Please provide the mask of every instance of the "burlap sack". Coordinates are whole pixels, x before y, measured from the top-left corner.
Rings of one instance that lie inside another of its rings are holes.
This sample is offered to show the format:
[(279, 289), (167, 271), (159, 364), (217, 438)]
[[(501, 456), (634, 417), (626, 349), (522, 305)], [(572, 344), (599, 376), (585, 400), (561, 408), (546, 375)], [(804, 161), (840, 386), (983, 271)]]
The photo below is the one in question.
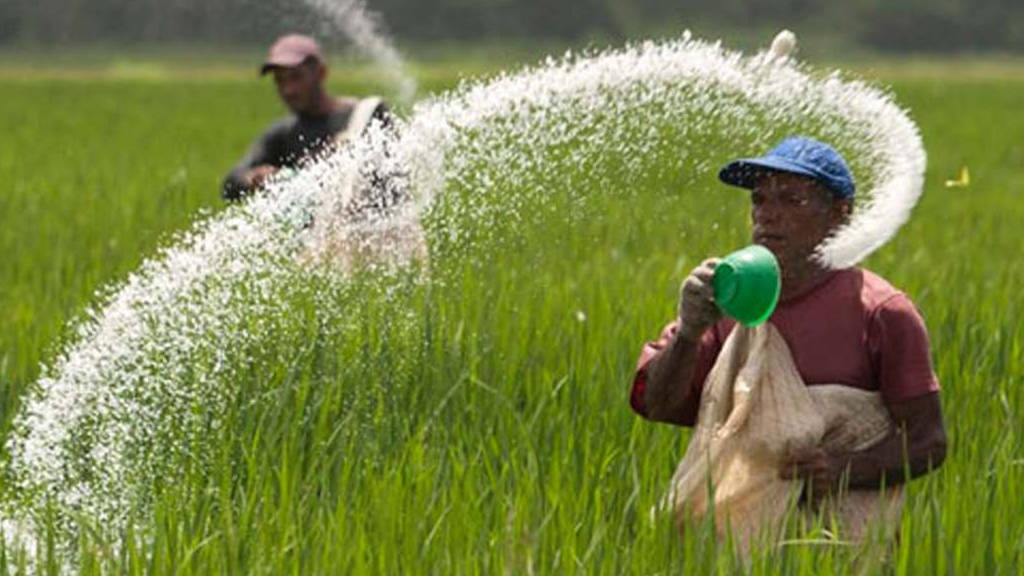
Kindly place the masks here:
[[(714, 523), (720, 537), (731, 535), (745, 550), (754, 538), (776, 539), (788, 512), (794, 510), (803, 482), (783, 480), (778, 476), (783, 462), (791, 456), (816, 446), (831, 452), (864, 450), (887, 436), (893, 427), (879, 394), (839, 385), (806, 386), (798, 373), (785, 340), (769, 322), (755, 328), (735, 327), (706, 381), (695, 428), (688, 449), (673, 478), (668, 499), (680, 531), (688, 520), (700, 522), (711, 512), (709, 497), (713, 502)], [(838, 521), (841, 539), (860, 541), (871, 524), (896, 524), (902, 505), (902, 492), (898, 487), (882, 492), (875, 490), (851, 490), (830, 503), (825, 511)]]

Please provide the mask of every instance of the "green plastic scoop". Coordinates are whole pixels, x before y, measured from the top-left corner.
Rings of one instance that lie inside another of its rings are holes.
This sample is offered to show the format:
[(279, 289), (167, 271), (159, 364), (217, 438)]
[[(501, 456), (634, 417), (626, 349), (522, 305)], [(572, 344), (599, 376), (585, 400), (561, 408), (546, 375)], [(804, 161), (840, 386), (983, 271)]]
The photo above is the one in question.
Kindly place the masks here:
[(716, 303), (725, 314), (748, 326), (755, 326), (764, 322), (772, 315), (778, 302), (781, 289), (780, 270), (776, 259), (771, 251), (761, 245), (752, 245), (725, 256), (716, 267), (712, 282)]

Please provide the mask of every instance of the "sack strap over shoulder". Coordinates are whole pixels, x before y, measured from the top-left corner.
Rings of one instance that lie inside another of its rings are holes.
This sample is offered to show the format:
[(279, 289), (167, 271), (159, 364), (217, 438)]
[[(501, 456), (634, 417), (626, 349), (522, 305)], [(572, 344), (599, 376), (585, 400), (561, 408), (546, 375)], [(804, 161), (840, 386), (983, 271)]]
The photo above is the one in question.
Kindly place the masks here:
[(346, 127), (344, 131), (338, 133), (335, 137), (335, 141), (339, 146), (350, 142), (362, 134), (370, 123), (376, 111), (383, 103), (383, 99), (376, 96), (371, 96), (358, 101), (350, 116)]

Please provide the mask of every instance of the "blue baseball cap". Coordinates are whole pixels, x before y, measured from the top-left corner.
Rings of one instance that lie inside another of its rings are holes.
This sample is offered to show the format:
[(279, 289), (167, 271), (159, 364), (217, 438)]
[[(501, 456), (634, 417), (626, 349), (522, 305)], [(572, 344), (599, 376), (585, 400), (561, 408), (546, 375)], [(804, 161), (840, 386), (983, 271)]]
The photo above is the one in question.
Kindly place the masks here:
[(821, 183), (831, 191), (836, 199), (853, 198), (855, 190), (855, 182), (847, 164), (839, 153), (827, 144), (804, 136), (792, 136), (784, 139), (764, 156), (759, 158), (749, 158), (736, 160), (723, 167), (719, 173), (719, 179), (724, 183), (748, 189), (752, 189), (761, 175), (766, 171), (777, 171), (797, 174), (809, 177)]

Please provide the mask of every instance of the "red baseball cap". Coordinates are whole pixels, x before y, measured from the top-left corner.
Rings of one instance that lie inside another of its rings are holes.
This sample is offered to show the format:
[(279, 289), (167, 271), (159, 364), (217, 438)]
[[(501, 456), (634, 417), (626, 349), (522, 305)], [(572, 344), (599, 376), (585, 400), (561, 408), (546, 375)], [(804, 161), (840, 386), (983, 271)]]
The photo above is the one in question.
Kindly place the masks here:
[(292, 68), (300, 65), (311, 58), (323, 62), (323, 56), (319, 45), (313, 37), (297, 34), (288, 34), (277, 39), (270, 48), (260, 71), (261, 76), (275, 68)]

